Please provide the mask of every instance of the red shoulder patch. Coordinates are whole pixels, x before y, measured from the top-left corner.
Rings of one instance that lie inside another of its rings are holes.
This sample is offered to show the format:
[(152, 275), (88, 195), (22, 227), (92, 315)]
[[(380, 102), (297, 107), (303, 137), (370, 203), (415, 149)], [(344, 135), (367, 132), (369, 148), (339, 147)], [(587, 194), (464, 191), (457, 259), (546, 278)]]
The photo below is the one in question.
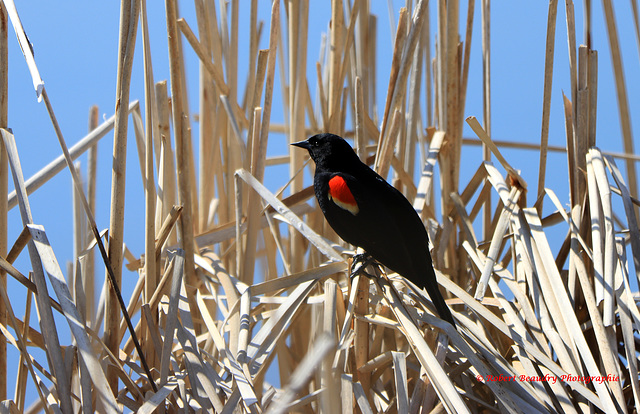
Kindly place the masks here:
[(359, 212), (359, 207), (344, 178), (339, 175), (336, 175), (329, 180), (329, 192), (328, 197), (338, 206), (346, 210), (355, 215)]

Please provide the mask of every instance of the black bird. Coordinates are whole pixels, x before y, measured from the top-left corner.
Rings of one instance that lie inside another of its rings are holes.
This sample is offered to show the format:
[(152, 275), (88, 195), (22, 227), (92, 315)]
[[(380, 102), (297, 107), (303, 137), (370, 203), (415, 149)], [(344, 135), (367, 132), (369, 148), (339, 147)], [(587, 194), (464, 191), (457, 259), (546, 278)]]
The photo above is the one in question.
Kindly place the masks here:
[(428, 247), (428, 235), (420, 217), (405, 196), (359, 159), (351, 147), (342, 137), (327, 133), (321, 133), (303, 141), (291, 144), (308, 150), (316, 165), (314, 180), (315, 195), (326, 219), (335, 232), (346, 242), (362, 248), (375, 260), (408, 279), (421, 288), (426, 289), (440, 317), (455, 326), (452, 315), (439, 290)]

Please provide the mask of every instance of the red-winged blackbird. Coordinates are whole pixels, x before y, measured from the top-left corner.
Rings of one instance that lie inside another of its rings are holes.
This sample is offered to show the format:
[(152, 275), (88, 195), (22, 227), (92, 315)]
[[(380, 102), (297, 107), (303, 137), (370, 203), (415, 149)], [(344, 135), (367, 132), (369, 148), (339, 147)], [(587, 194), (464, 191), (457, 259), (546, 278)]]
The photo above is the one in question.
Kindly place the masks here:
[(404, 195), (361, 161), (348, 143), (342, 137), (324, 132), (292, 145), (307, 149), (316, 166), (314, 181), (315, 194), (321, 209), (329, 224), (342, 239), (351, 244), (362, 248), (377, 261), (408, 279), (421, 288), (426, 289), (440, 317), (455, 326), (452, 315), (439, 290), (428, 247), (428, 234), (419, 216)]

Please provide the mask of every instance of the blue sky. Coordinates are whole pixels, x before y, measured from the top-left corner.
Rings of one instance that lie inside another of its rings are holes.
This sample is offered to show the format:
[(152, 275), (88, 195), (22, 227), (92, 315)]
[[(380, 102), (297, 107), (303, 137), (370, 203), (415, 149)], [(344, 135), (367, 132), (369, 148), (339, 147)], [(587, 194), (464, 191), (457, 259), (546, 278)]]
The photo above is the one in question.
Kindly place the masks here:
[[(117, 2), (47, 2), (41, 0), (17, 3), (22, 23), (34, 47), (36, 61), (67, 143), (69, 147), (87, 133), (89, 106), (98, 104), (101, 116), (107, 118), (113, 115), (116, 78), (119, 8)], [(539, 143), (542, 111), (542, 91), (548, 3), (543, 1), (493, 2), (491, 11), (492, 91), (492, 134), (494, 139)], [(9, 124), (15, 135), (25, 178), (30, 177), (61, 153), (44, 104), (37, 101), (24, 60), (11, 28), (9, 34)], [(72, 259), (72, 215), (70, 174), (65, 170), (30, 197), (34, 221), (44, 226), (61, 266)], [(600, 2), (593, 2), (593, 48), (599, 51), (597, 144), (602, 150), (621, 152), (622, 143), (610, 54)], [(640, 146), (637, 121), (640, 110), (640, 62), (629, 2), (614, 2), (636, 147)], [(559, 2), (558, 11), (549, 144), (564, 146), (566, 141), (561, 93), (570, 94), (570, 87), (564, 2)], [(136, 257), (143, 253), (144, 207), (136, 147), (129, 123), (125, 241)], [(378, 108), (382, 110), (388, 79), (392, 48), (387, 2), (372, 0), (372, 11), (378, 15)], [(149, 2), (148, 7), (155, 81), (169, 78), (164, 2)], [(465, 116), (475, 115), (482, 123), (482, 79), (479, 1), (476, 4), (470, 71)], [(112, 132), (99, 144), (97, 218), (98, 229), (108, 228), (109, 220)], [(318, 59), (321, 34), (327, 30), (330, 17), (328, 2), (311, 1), (309, 28), (308, 77), (312, 95), (315, 95), (315, 63)], [(514, 168), (520, 169), (529, 185), (528, 206), (535, 201), (539, 158), (535, 151), (504, 150), (503, 154)], [(566, 155), (550, 153), (548, 163), (547, 186), (553, 189), (564, 203), (569, 203)], [(187, 78), (192, 116), (197, 110), (198, 61), (185, 41)], [(139, 30), (130, 99), (144, 100), (140, 31)], [(470, 167), (461, 172), (460, 183), (465, 183), (480, 164), (480, 147), (463, 148), (463, 164)], [(266, 169), (266, 184), (274, 191), (286, 181), (287, 170)], [(18, 210), (9, 212), (9, 246), (23, 229)], [(267, 48), (270, 2), (260, 0), (260, 19), (266, 23), (260, 47)], [(288, 150), (283, 136), (275, 136), (269, 140), (269, 154), (285, 154)], [(582, 1), (575, 4), (577, 43), (584, 43)], [(242, 92), (246, 72), (248, 49), (239, 49), (239, 84)], [(180, 13), (195, 30), (196, 22), (192, 3), (182, 1)], [(240, 44), (248, 44), (242, 34), (248, 23), (248, 2), (241, 2)], [(273, 123), (283, 123), (282, 103), (277, 95), (271, 119)], [(26, 275), (30, 266), (26, 250), (15, 264)], [(393, 1), (393, 22), (394, 32), (399, 9), (404, 2)], [(125, 271), (123, 275), (125, 288), (135, 280), (136, 274)], [(430, 4), (432, 34), (435, 30), (435, 1)], [(460, 10), (461, 31), (466, 17), (466, 4)], [(13, 306), (20, 315), (24, 305), (18, 300)], [(280, 93), (280, 78), (276, 69), (276, 95)], [(476, 137), (466, 127), (464, 137)], [(66, 322), (59, 320), (59, 328), (66, 330)], [(86, 157), (81, 157), (82, 169), (86, 169)], [(23, 295), (24, 289), (15, 289)]]

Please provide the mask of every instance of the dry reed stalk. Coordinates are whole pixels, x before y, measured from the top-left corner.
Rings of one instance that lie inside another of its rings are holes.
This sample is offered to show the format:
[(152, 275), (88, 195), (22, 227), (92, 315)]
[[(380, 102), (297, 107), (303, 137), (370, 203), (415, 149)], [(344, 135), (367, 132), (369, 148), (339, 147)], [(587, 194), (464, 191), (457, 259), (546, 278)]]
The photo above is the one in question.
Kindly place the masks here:
[(596, 134), (597, 112), (597, 96), (598, 74), (598, 56), (597, 51), (589, 49), (588, 52), (588, 68), (587, 70), (588, 74), (587, 85), (589, 92), (589, 113), (588, 138), (589, 148), (590, 148), (596, 145)]
[(640, 49), (640, 15), (638, 9), (638, 2), (636, 1), (632, 1), (631, 3), (633, 16), (636, 35), (637, 41), (637, 45)]
[[(617, 27), (612, 4), (610, 0), (604, 0), (602, 1), (610, 48), (611, 58), (613, 66), (616, 91), (622, 134), (624, 152), (632, 154), (635, 152), (631, 128), (631, 123), (627, 93), (627, 89), (622, 66), (622, 59), (618, 37)], [(631, 196), (638, 197), (638, 191), (636, 166), (634, 162), (626, 161), (626, 168), (628, 172), (629, 187)], [(635, 209), (637, 215), (639, 210)]]
[[(192, 225), (193, 231), (199, 227), (198, 200), (196, 177), (195, 159), (191, 137), (191, 129), (188, 122), (184, 127), (186, 129), (183, 138), (185, 138), (184, 145), (184, 151), (185, 168), (184, 173), (186, 176), (186, 188), (190, 193), (190, 200), (186, 205), (191, 206), (190, 219)], [(186, 74), (185, 63), (183, 56), (183, 41), (180, 39), (175, 42), (177, 59), (176, 66), (177, 71), (175, 75), (180, 78), (181, 105), (184, 112), (186, 121), (190, 120), (190, 112)], [(191, 269), (191, 258), (187, 254), (187, 269)], [(175, 3), (176, 16), (180, 16), (179, 9), (179, 3)], [(176, 156), (178, 153), (178, 141), (176, 141)], [(191, 270), (186, 273), (191, 274)], [(180, 125), (179, 123), (173, 125)]]
[[(122, 105), (129, 101), (129, 89), (138, 19), (138, 2), (132, 3), (126, 0), (122, 0), (120, 15), (119, 44), (116, 96), (113, 154), (110, 223), (108, 254), (113, 273), (114, 281), (117, 285), (121, 285), (123, 235), (124, 227), (124, 210), (126, 158), (128, 114), (123, 110)], [(117, 305), (118, 299), (114, 290), (108, 290), (106, 297), (106, 305), (105, 342), (108, 348), (112, 353), (116, 354), (119, 348), (118, 328), (120, 317), (120, 310)], [(107, 377), (112, 391), (115, 396), (118, 388), (118, 380), (115, 370), (108, 368)]]
[(109, 386), (104, 372), (97, 358), (94, 353), (90, 343), (88, 334), (77, 321), (82, 320), (80, 314), (75, 306), (63, 276), (51, 247), (42, 226), (32, 225), (28, 225), (33, 240), (42, 261), (42, 264), (59, 299), (65, 315), (69, 323), (70, 328), (77, 344), (78, 351), (82, 359), (82, 363), (86, 368), (90, 376), (93, 383), (99, 389), (105, 391), (100, 396), (100, 407), (106, 412), (117, 412), (117, 405), (107, 390)]
[[(326, 339), (328, 343), (328, 349), (323, 358), (320, 376), (320, 382), (323, 388), (327, 389), (327, 392), (322, 393), (320, 405), (325, 412), (342, 412), (338, 398), (332, 398), (333, 395), (337, 395), (340, 389), (337, 383), (337, 374), (332, 371), (333, 354), (328, 352), (331, 348), (335, 348), (337, 341), (337, 324), (339, 315), (337, 314), (338, 302), (338, 285), (336, 281), (332, 279), (327, 279), (324, 284), (325, 300), (323, 311), (323, 321), (322, 332), (319, 337), (321, 339)], [(302, 362), (298, 369), (302, 369)]]
[[(0, 128), (4, 129), (8, 128), (8, 17), (5, 9), (4, 4), (0, 4)], [(7, 253), (8, 241), (7, 236), (7, 217), (8, 207), (7, 203), (8, 191), (8, 161), (6, 151), (3, 143), (0, 143), (0, 256), (4, 257)], [(0, 335), (0, 372), (5, 373), (0, 375), (0, 401), (7, 400), (7, 347), (4, 335)], [(4, 302), (0, 304), (0, 325), (7, 326), (7, 316)], [(5, 291), (7, 287), (7, 276), (5, 272), (0, 269), (0, 285)]]
[[(11, 344), (20, 351), (20, 360), (21, 364), (16, 383), (16, 392), (14, 398), (17, 402), (17, 407), (20, 411), (24, 411), (25, 388), (18, 388), (18, 386), (26, 384), (26, 371), (28, 370), (35, 384), (40, 384), (39, 379), (33, 369), (33, 364), (26, 346), (26, 334), (28, 330), (28, 325), (24, 323), (21, 330), (18, 321), (12, 309), (10, 300), (5, 287), (1, 285), (0, 290), (0, 294), (7, 311), (7, 315), (9, 323), (14, 329), (15, 334), (17, 338), (15, 340), (7, 331), (4, 324), (0, 325), (0, 329), (7, 342)], [(37, 390), (40, 401), (44, 400), (41, 389), (37, 386)], [(45, 412), (50, 412), (49, 407), (45, 405)], [(31, 304), (28, 298), (27, 304)], [(25, 322), (29, 319), (25, 317)]]
[[(154, 81), (149, 39), (146, 4), (146, 0), (140, 0), (140, 22), (142, 29), (144, 69), (145, 113), (144, 169), (145, 201), (145, 260), (144, 265), (145, 289), (144, 302), (148, 302), (152, 295), (159, 281), (158, 277), (156, 255), (155, 236), (156, 184), (154, 174), (154, 133), (157, 133), (157, 116)], [(156, 308), (149, 311), (151, 317), (146, 319), (150, 325), (157, 325), (158, 321)], [(153, 347), (148, 347), (150, 352), (146, 355), (153, 366), (157, 366), (157, 358)], [(147, 331), (146, 340), (149, 343), (153, 341), (152, 329)]]
[(466, 119), (467, 122), (472, 129), (489, 149), (509, 174), (512, 179), (518, 182), (518, 185), (525, 189), (527, 188), (527, 184), (517, 171), (515, 170), (501, 154), (496, 146), (479, 123), (475, 117), (471, 116)]
[[(74, 185), (85, 212), (88, 218), (96, 241), (99, 247), (107, 268), (107, 273), (111, 288), (117, 298), (122, 310), (125, 311), (124, 316), (130, 331), (143, 367), (150, 381), (151, 376), (140, 346), (133, 332), (133, 328), (124, 307), (124, 303), (110, 263), (98, 232), (93, 215), (84, 194), (80, 180), (73, 165), (69, 151), (57, 121), (50, 101), (46, 91), (43, 86), (39, 92), (44, 101), (62, 150), (64, 158), (71, 174)], [(20, 199), (26, 199), (26, 187), (21, 175), (15, 172), (17, 178), (15, 182), (21, 185), (19, 189), (23, 192), (18, 194), (19, 203), (22, 202), (21, 209), (21, 213), (25, 219), (29, 219), (30, 214), (27, 202)], [(62, 285), (62, 290), (56, 289), (57, 296), (64, 295), (69, 291), (65, 291), (66, 285)], [(33, 72), (37, 74), (37, 69), (32, 55), (30, 55), (31, 62), (33, 65)], [(72, 326), (75, 336), (85, 332), (74, 330)], [(19, 162), (16, 155), (13, 159), (19, 168)], [(6, 139), (13, 140), (12, 134), (8, 134)], [(74, 321), (78, 319), (75, 314), (71, 316)], [(95, 374), (100, 379), (102, 371)], [(110, 408), (115, 406), (111, 401), (109, 403)], [(78, 313), (74, 307), (71, 313)], [(151, 381), (151, 385), (155, 390), (155, 384)], [(86, 343), (86, 339), (80, 338), (84, 342)], [(29, 60), (29, 56), (26, 54), (27, 60)], [(57, 277), (54, 273), (51, 277)], [(95, 364), (93, 371), (96, 371)], [(38, 291), (42, 293), (42, 289)]]
[[(71, 410), (71, 402), (68, 378), (64, 373), (64, 364), (60, 348), (59, 339), (50, 304), (47, 287), (43, 271), (41, 258), (33, 241), (29, 241), (28, 248), (34, 274), (34, 279), (38, 292), (37, 304), (40, 317), (41, 330), (48, 350), (47, 357), (51, 371), (58, 380), (57, 386), (58, 390), (58, 400), (62, 409)], [(20, 207), (21, 218), (25, 227), (33, 222), (24, 184), (21, 168), (13, 135), (2, 128), (1, 132), (11, 168)]]
[[(80, 256), (86, 243), (87, 236), (85, 231), (86, 229), (80, 198), (80, 194), (74, 189), (72, 183), (72, 206), (73, 228), (73, 261), (67, 263), (67, 277), (73, 301), (77, 304), (80, 314), (84, 317), (86, 310), (82, 281), (83, 277), (80, 262)], [(76, 162), (74, 166), (77, 175), (82, 180), (81, 166), (80, 162)]]
[[(545, 54), (543, 97), (543, 102), (541, 128), (540, 159), (538, 182), (538, 190), (537, 199), (542, 200), (542, 196), (545, 186), (547, 162), (548, 145), (551, 93), (552, 89), (554, 56), (555, 34), (557, 10), (557, 0), (550, 0), (549, 5)], [(543, 210), (541, 203), (537, 205), (539, 213)]]
[[(266, 154), (272, 106), (276, 55), (278, 40), (280, 37), (279, 29), (280, 23), (280, 15), (279, 2), (273, 2), (271, 14), (269, 45), (266, 71), (266, 75), (263, 111), (262, 119), (260, 123), (261, 127), (259, 139), (259, 154)], [(265, 166), (263, 158), (259, 157), (255, 170), (256, 172), (255, 177), (261, 182), (264, 178), (264, 170)]]
[[(268, 56), (267, 51), (261, 50), (259, 53), (257, 63), (257, 74), (251, 75), (250, 80), (253, 79), (254, 85), (259, 85), (259, 89), (254, 90), (252, 98), (252, 105), (249, 109), (253, 108), (250, 118), (250, 128), (247, 140), (247, 150), (250, 171), (255, 176), (259, 173), (257, 168), (264, 168), (265, 163), (266, 153), (265, 154), (266, 146), (260, 143), (260, 136), (262, 116), (262, 109), (258, 106), (261, 99), (261, 91), (263, 87)], [(254, 252), (257, 241), (258, 231), (255, 227), (256, 222), (258, 218), (259, 207), (254, 192), (250, 191), (247, 197), (247, 221), (248, 225), (244, 253), (244, 261), (239, 269), (241, 275), (243, 275), (243, 280), (252, 282), (255, 268), (255, 259)]]
[(575, 104), (573, 115), (574, 120), (577, 119), (577, 106), (578, 98), (577, 100), (578, 88), (578, 65), (576, 47), (575, 20), (575, 15), (573, 1), (571, 0), (565, 0), (566, 23), (569, 59), (569, 66), (571, 90), (571, 102)]
[[(445, 181), (452, 192), (458, 187), (458, 176), (461, 147), (461, 143), (462, 119), (459, 118), (460, 75), (459, 32), (459, 2), (448, 2), (446, 6), (446, 21), (439, 22), (446, 25), (446, 49), (447, 59), (445, 63), (446, 77), (446, 120), (444, 125), (448, 135), (449, 148), (448, 155), (449, 169), (450, 173), (445, 175)], [(445, 197), (445, 205), (450, 205)], [(449, 195), (449, 190), (444, 193)]]
[[(195, 269), (193, 261), (193, 257), (195, 246), (193, 220), (194, 207), (192, 201), (189, 169), (188, 165), (190, 157), (190, 134), (187, 124), (189, 118), (183, 106), (184, 88), (182, 66), (182, 56), (177, 25), (177, 6), (175, 1), (166, 0), (165, 4), (166, 10), (167, 32), (169, 48), (173, 122), (175, 132), (177, 184), (180, 202), (184, 208), (179, 220), (179, 229), (180, 237), (185, 254), (185, 278), (188, 286), (195, 286)], [(190, 292), (189, 299), (192, 300), (194, 292)], [(194, 310), (196, 305), (192, 303)]]
[[(370, 359), (369, 352), (370, 323), (359, 319), (355, 319), (353, 328), (354, 334), (354, 357), (355, 367), (362, 367)], [(355, 109), (356, 115), (355, 144), (356, 150), (360, 158), (365, 158), (366, 154), (366, 141), (363, 120), (366, 115), (364, 104), (364, 99), (361, 79), (357, 77), (355, 85), (356, 102)], [(368, 279), (364, 277), (356, 276), (353, 282), (353, 291), (356, 292), (354, 312), (357, 315), (363, 316), (369, 314), (369, 288), (370, 284)], [(368, 394), (370, 390), (371, 378), (370, 374), (356, 370), (356, 376), (357, 380), (361, 385), (364, 392)], [(351, 407), (351, 403), (343, 409), (347, 410)]]
[[(309, 6), (308, 1), (289, 2), (288, 22), (289, 28), (289, 54), (288, 58), (289, 66), (289, 119), (290, 123), (289, 130), (289, 136), (290, 142), (299, 141), (298, 137), (304, 136), (306, 99), (306, 77), (301, 75), (306, 73), (307, 41)], [(303, 189), (303, 176), (294, 174), (304, 165), (303, 152), (290, 149), (290, 175), (294, 178), (290, 184), (292, 192), (297, 192)], [(290, 250), (291, 270), (295, 272), (303, 269), (304, 250), (301, 235), (293, 234), (290, 239)], [(250, 273), (253, 280), (253, 268)], [(255, 249), (255, 243), (251, 246)], [(344, 83), (339, 79), (340, 84)]]
[[(215, 175), (212, 164), (210, 160), (214, 158), (213, 153), (215, 148), (214, 144), (215, 128), (214, 122), (217, 103), (215, 89), (211, 75), (204, 66), (204, 62), (201, 61), (199, 74), (200, 78), (199, 97), (200, 97), (199, 118), (200, 122), (199, 135), (200, 154), (199, 161), (199, 192), (198, 220), (200, 232), (208, 229), (212, 224), (209, 216), (210, 206), (215, 196), (215, 187), (209, 184), (209, 178)], [(203, 48), (210, 60), (213, 53), (213, 39), (209, 19), (209, 8), (213, 8), (212, 5), (207, 6), (201, 1), (195, 2), (198, 27), (201, 43)]]
[(459, 109), (459, 117), (461, 121), (464, 119), (464, 111), (467, 93), (468, 77), (472, 35), (475, 1), (473, 0), (469, 0), (467, 8), (467, 14), (464, 45), (464, 51), (461, 58), (462, 59), (461, 80), (459, 99), (460, 100)]
[[(247, 229), (243, 255), (245, 260), (238, 269), (243, 277), (243, 281), (253, 285), (255, 265), (255, 255), (258, 233), (259, 209), (260, 205), (254, 192), (249, 192), (246, 215), (247, 219)], [(256, 107), (252, 117), (253, 123), (253, 127), (249, 138), (251, 143), (251, 173), (255, 176), (257, 172), (256, 169), (260, 160), (264, 160), (267, 154), (258, 152), (262, 147), (257, 141), (259, 136), (261, 115), (262, 113), (261, 108)], [(240, 222), (236, 218), (236, 234), (238, 237)]]
[[(158, 197), (156, 204), (156, 228), (159, 228), (164, 218), (168, 215), (171, 208), (177, 203), (176, 192), (176, 173), (175, 164), (170, 137), (170, 118), (169, 101), (166, 81), (161, 81), (156, 83), (155, 88), (156, 103), (158, 115), (158, 139), (160, 143), (160, 149), (158, 165), (158, 189), (157, 193)], [(176, 232), (172, 232), (168, 242), (171, 246), (177, 242)]]
[[(85, 302), (85, 320), (88, 326), (96, 326), (97, 321), (93, 319), (95, 312), (95, 255), (93, 249), (89, 249), (83, 257), (82, 260), (83, 277), (82, 282), (84, 290)], [(96, 201), (97, 161), (97, 154), (98, 148), (96, 143), (90, 147), (87, 158), (87, 199), (91, 213), (95, 216)], [(89, 133), (98, 129), (99, 113), (97, 106), (92, 106), (90, 110), (89, 123)], [(91, 224), (87, 219), (87, 233), (91, 232)]]
[[(24, 411), (26, 388), (28, 373), (34, 376), (31, 368), (30, 370), (30, 359), (28, 358), (28, 354), (22, 352), (21, 350), (19, 362), (19, 367), (16, 379), (16, 384), (14, 398), (17, 402), (17, 406), (20, 411)], [(31, 313), (31, 307), (33, 295), (31, 291), (28, 291), (25, 303), (25, 313), (22, 323), (23, 321), (22, 331), (17, 335), (20, 340), (20, 336), (25, 339), (29, 333), (29, 325)]]
[[(575, 263), (583, 294), (588, 310), (598, 345), (600, 349), (600, 355), (606, 372), (617, 372), (618, 370), (614, 362), (615, 358), (613, 351), (609, 346), (607, 338), (611, 335), (615, 335), (611, 328), (612, 322), (612, 311), (607, 312), (607, 308), (613, 306), (612, 290), (613, 280), (607, 280), (608, 291), (605, 297), (603, 317), (600, 313), (587, 273), (587, 269), (585, 263), (579, 255), (576, 255)], [(619, 383), (612, 384), (613, 394), (620, 406), (624, 406), (624, 398)], [(561, 207), (559, 200), (554, 195), (551, 197), (557, 207)], [(572, 232), (576, 233), (577, 229), (573, 225)], [(578, 250), (578, 247), (574, 245), (571, 250)], [(565, 220), (569, 223), (569, 217), (565, 215)], [(610, 332), (605, 332), (605, 328), (609, 328)], [(610, 302), (609, 306), (606, 302)], [(547, 191), (552, 194), (550, 190)]]
[[(604, 298), (604, 261), (605, 235), (609, 238), (609, 233), (612, 228), (611, 223), (607, 221), (605, 224), (605, 229), (601, 229), (600, 226), (593, 226), (592, 231), (593, 261), (593, 269), (594, 277), (593, 281), (596, 298), (596, 303), (600, 303)], [(594, 156), (598, 157), (591, 149), (587, 155), (587, 171), (589, 206), (592, 218), (592, 222), (597, 223), (605, 222), (601, 216), (610, 217), (610, 215), (607, 216), (611, 207), (610, 198), (608, 203), (601, 201), (596, 178), (595, 165)], [(602, 210), (608, 207), (607, 214)], [(614, 240), (608, 240), (610, 244)], [(606, 174), (604, 178), (606, 184)], [(605, 190), (610, 195), (610, 192)]]
[(380, 129), (380, 135), (378, 138), (378, 155), (381, 151), (381, 149), (384, 144), (386, 125), (391, 121), (390, 116), (390, 113), (396, 113), (392, 108), (392, 104), (394, 100), (394, 94), (396, 83), (400, 69), (401, 62), (406, 38), (408, 30), (408, 13), (406, 8), (402, 8), (400, 12), (398, 24), (395, 36), (389, 81), (388, 91), (382, 120), (382, 125)]
[[(483, 120), (487, 134), (491, 137), (492, 126), (491, 113), (491, 41), (490, 30), (491, 26), (490, 9), (490, 0), (481, 0), (481, 16), (482, 38), (482, 70)], [(484, 205), (482, 221), (483, 237), (486, 241), (490, 236), (489, 228), (491, 221), (491, 214), (492, 206), (490, 197)], [(484, 161), (491, 161), (491, 151), (485, 144), (482, 147)]]
[(632, 249), (634, 266), (636, 270), (636, 278), (639, 283), (640, 281), (640, 230), (638, 224), (638, 220), (631, 199), (631, 193), (630, 189), (625, 182), (621, 173), (618, 169), (613, 159), (609, 157), (604, 157), (606, 164), (614, 179), (621, 193), (624, 209), (627, 216), (628, 227), (630, 234), (630, 244)]
[(338, 128), (338, 122), (341, 110), (339, 106), (342, 89), (342, 84), (340, 83), (341, 63), (344, 40), (344, 29), (343, 0), (331, 0), (331, 14), (330, 41), (328, 67), (328, 88), (326, 89), (327, 95), (327, 118), (324, 123), (329, 131), (341, 132)]
[[(108, 134), (113, 128), (115, 120), (115, 115), (113, 115), (86, 135), (69, 149), (70, 159), (75, 160), (94, 146), (97, 142)], [(27, 195), (31, 194), (60, 172), (64, 170), (66, 165), (66, 160), (64, 154), (59, 156), (35, 174), (25, 181)], [(8, 208), (11, 209), (17, 205), (17, 199), (15, 190), (8, 195)], [(138, 101), (134, 101), (128, 105), (128, 113), (134, 111), (139, 105)]]
[[(426, 48), (424, 42), (424, 34), (428, 29), (428, 24), (424, 24), (421, 28), (418, 38), (418, 43), (414, 52), (408, 85), (409, 90), (407, 123), (407, 127), (404, 141), (400, 149), (403, 163), (407, 171), (414, 171), (416, 159), (413, 149), (413, 143), (419, 142), (420, 154), (419, 163), (423, 164), (425, 159), (422, 149), (424, 143), (422, 139), (423, 134), (418, 132), (422, 131), (422, 120), (420, 114), (420, 105), (417, 103), (421, 96), (421, 92), (423, 72), (423, 65), (422, 54)], [(407, 181), (413, 183), (413, 176), (412, 179)]]
[[(258, 23), (258, 0), (251, 0), (251, 6), (249, 28), (249, 62), (248, 67), (251, 68), (255, 68), (259, 52), (258, 49), (259, 38), (261, 34), (262, 22)], [(250, 100), (252, 96), (252, 91), (254, 94), (257, 90), (256, 85), (256, 78), (255, 73), (250, 69), (248, 75), (244, 97), (242, 106), (249, 110), (246, 115), (250, 116), (252, 115), (251, 111)]]
[[(438, 35), (436, 39), (437, 91), (438, 121), (437, 126), (447, 134), (447, 143), (446, 150), (441, 153), (440, 162), (442, 167), (441, 184), (443, 194), (447, 195), (452, 193), (457, 188), (460, 147), (461, 131), (462, 122), (458, 117), (459, 113), (459, 74), (460, 63), (458, 35), (458, 21), (459, 5), (455, 2), (443, 4), (438, 3)], [(448, 238), (446, 254), (447, 265), (450, 269), (452, 274), (457, 274), (455, 255), (455, 238)], [(442, 211), (449, 211), (453, 205), (446, 195), (440, 200)]]
[(135, 141), (138, 158), (138, 165), (143, 185), (143, 189), (146, 184), (145, 173), (145, 130), (144, 123), (141, 111), (139, 108), (132, 112), (133, 129), (133, 133)]

